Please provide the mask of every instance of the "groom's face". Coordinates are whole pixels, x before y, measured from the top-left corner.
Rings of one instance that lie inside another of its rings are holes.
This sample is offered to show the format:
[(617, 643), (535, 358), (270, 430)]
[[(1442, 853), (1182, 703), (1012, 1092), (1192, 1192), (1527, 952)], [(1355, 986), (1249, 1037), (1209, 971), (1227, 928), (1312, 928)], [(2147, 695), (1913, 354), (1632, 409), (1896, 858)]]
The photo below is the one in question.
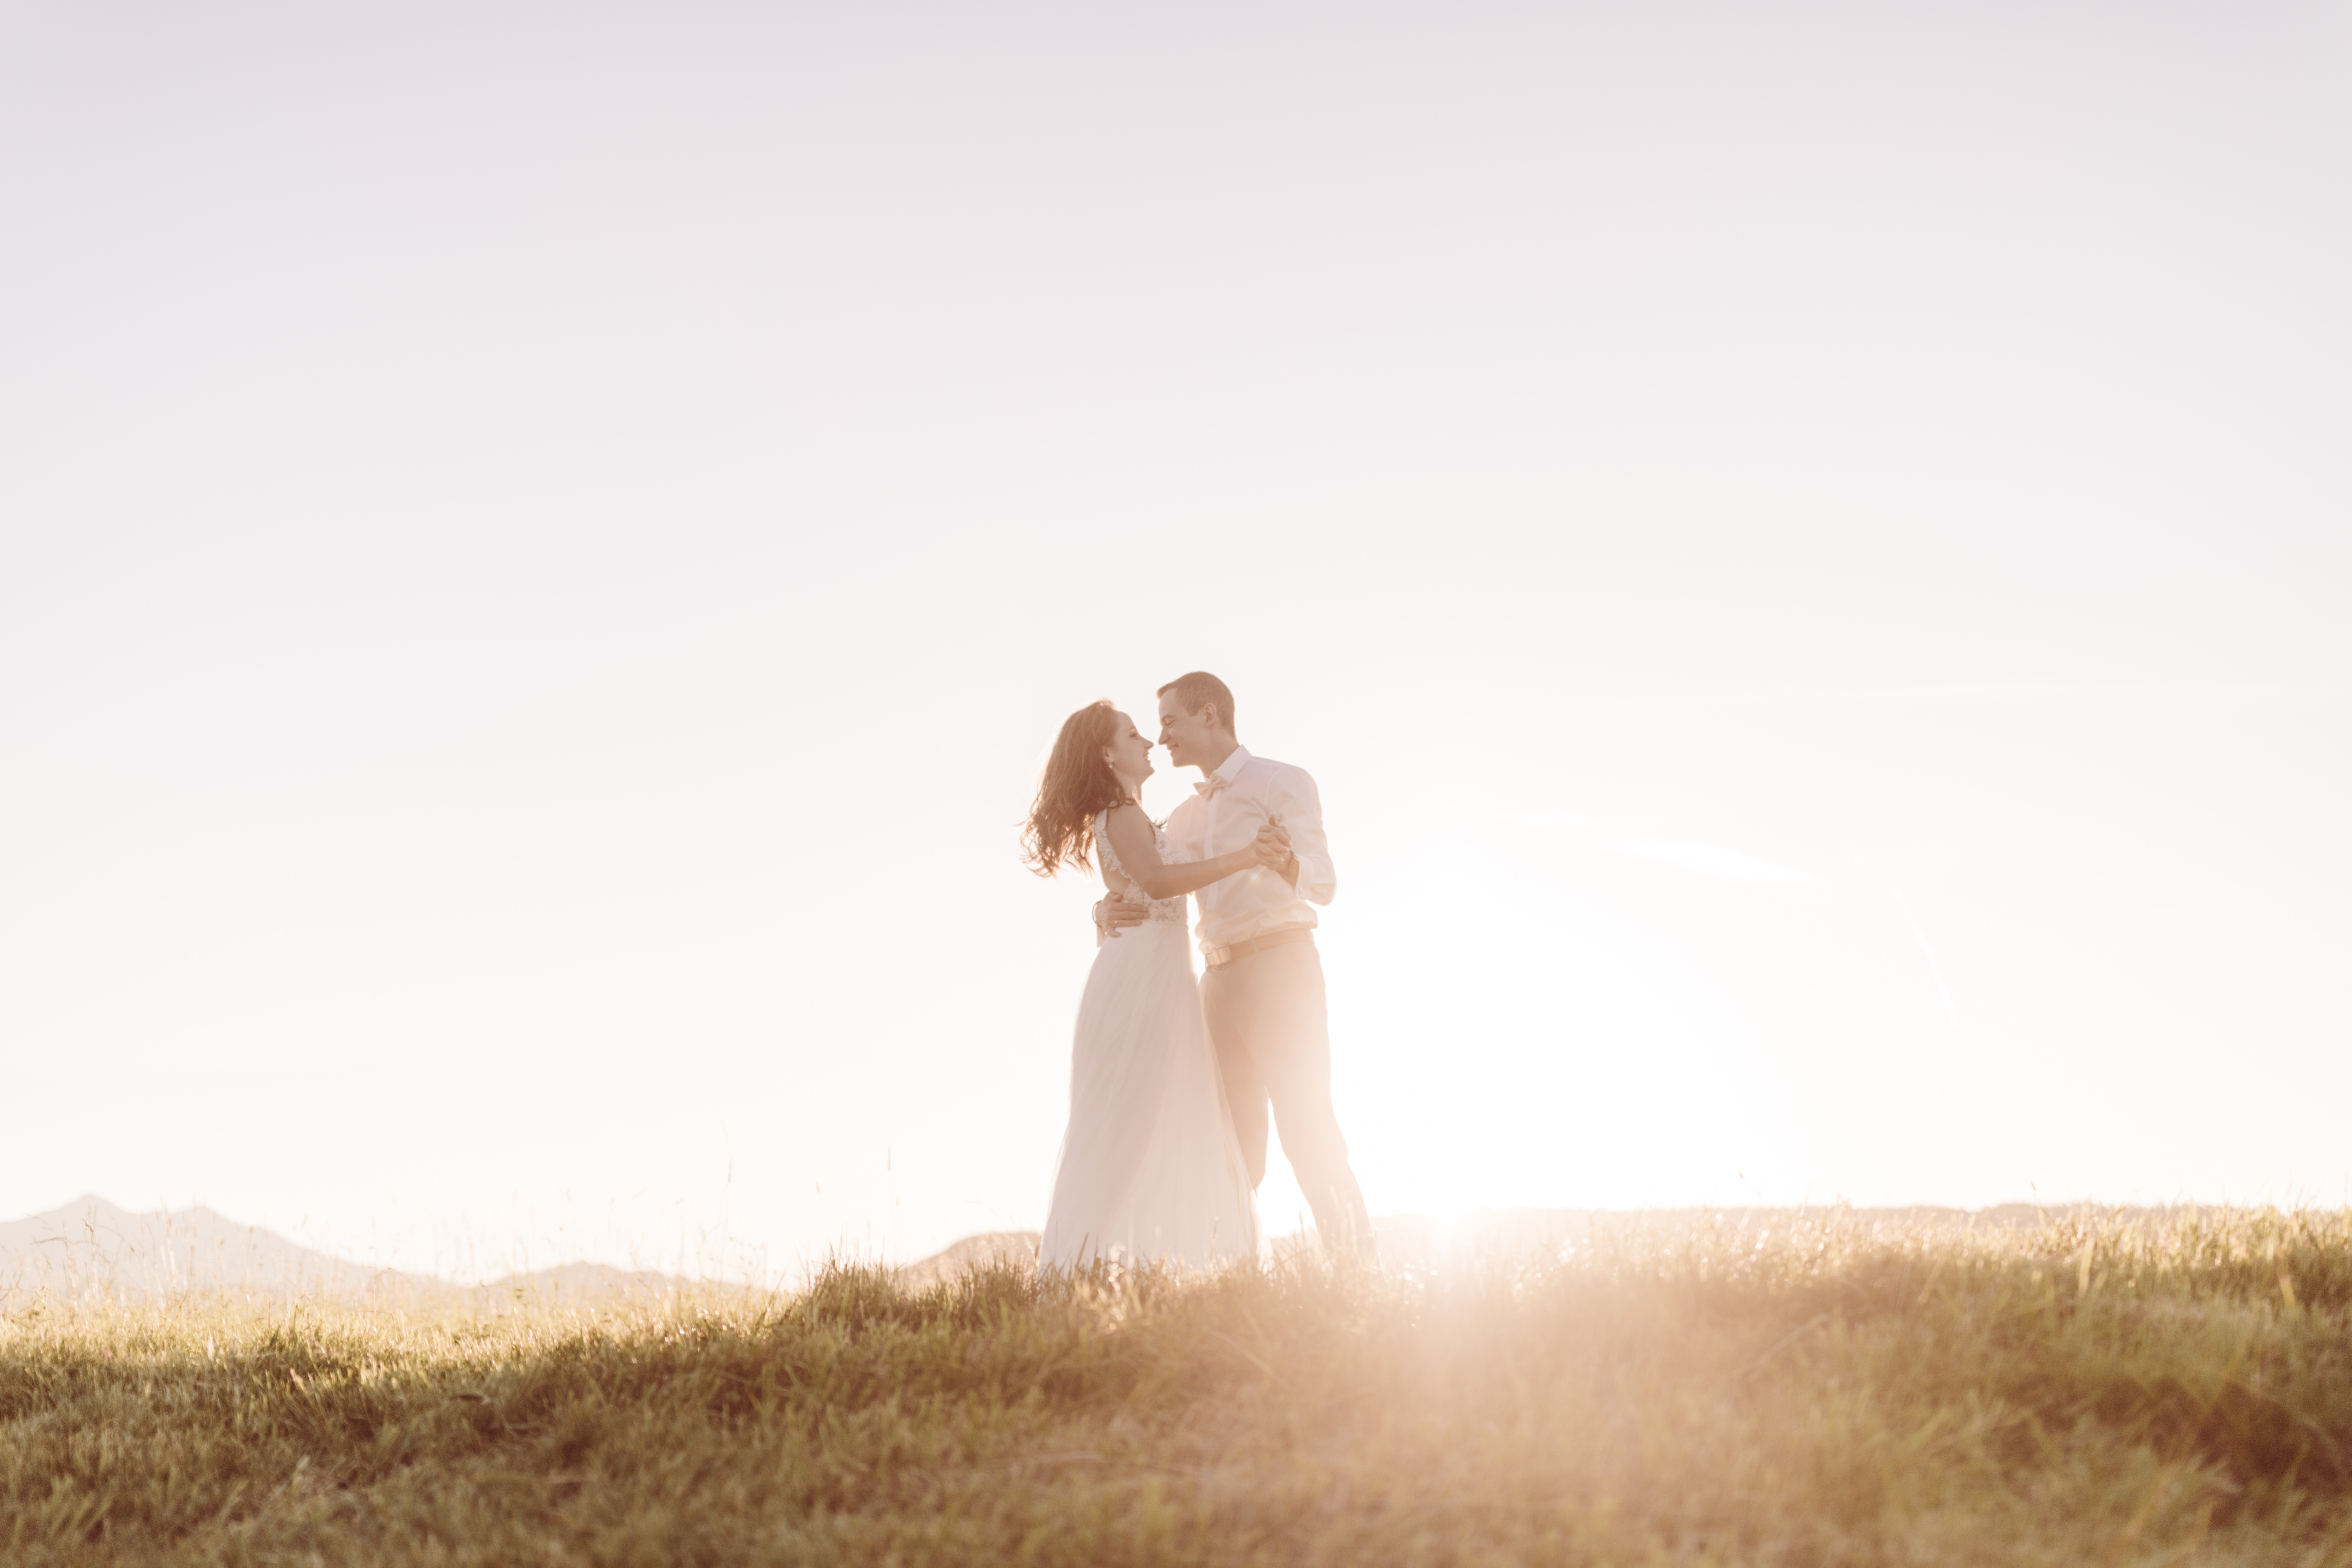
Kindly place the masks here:
[(1206, 769), (1223, 760), (1213, 742), (1214, 731), (1209, 721), (1213, 717), (1213, 709), (1205, 708), (1198, 714), (1185, 713), (1173, 692), (1160, 698), (1160, 742), (1169, 752), (1172, 767), (1198, 766)]

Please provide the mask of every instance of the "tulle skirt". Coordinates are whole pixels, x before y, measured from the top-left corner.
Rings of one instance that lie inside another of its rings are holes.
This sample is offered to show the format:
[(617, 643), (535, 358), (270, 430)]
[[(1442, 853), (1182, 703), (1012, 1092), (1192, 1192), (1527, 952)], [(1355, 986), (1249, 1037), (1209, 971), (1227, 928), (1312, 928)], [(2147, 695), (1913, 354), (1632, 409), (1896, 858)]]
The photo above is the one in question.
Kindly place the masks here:
[(1069, 1270), (1099, 1259), (1204, 1267), (1257, 1256), (1258, 1230), (1254, 1197), (1203, 1018), (1184, 924), (1151, 921), (1102, 944), (1080, 1001), (1074, 1040), (1070, 1114), (1040, 1250), (1041, 1266)]

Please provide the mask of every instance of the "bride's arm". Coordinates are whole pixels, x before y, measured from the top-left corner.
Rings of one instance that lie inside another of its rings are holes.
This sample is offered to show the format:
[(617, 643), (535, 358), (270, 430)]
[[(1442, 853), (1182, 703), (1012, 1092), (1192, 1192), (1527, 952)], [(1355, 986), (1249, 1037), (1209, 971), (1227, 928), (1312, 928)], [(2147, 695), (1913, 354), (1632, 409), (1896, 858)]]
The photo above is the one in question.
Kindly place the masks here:
[(1161, 861), (1147, 818), (1139, 806), (1130, 804), (1111, 808), (1106, 826), (1119, 861), (1130, 879), (1151, 899), (1166, 899), (1193, 892), (1232, 875), (1265, 863), (1255, 845), (1206, 861), (1168, 864)]

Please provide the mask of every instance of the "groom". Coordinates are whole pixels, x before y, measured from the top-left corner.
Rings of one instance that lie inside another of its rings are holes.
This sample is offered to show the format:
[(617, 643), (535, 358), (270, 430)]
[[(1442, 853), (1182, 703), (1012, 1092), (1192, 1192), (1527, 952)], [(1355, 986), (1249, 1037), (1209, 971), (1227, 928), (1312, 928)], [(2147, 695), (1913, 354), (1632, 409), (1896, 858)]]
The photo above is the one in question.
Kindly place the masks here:
[[(1159, 689), (1160, 739), (1176, 767), (1199, 767), (1204, 778), (1167, 820), (1166, 834), (1188, 859), (1209, 858), (1264, 837), (1289, 852), (1277, 869), (1253, 868), (1197, 891), (1197, 932), (1207, 967), (1201, 981), (1202, 1005), (1237, 1134), (1254, 1187), (1263, 1181), (1267, 1153), (1268, 1106), (1327, 1247), (1349, 1253), (1370, 1250), (1371, 1228), (1330, 1100), (1328, 1037), (1324, 978), (1312, 935), (1318, 921), (1312, 905), (1329, 903), (1337, 889), (1314, 782), (1303, 769), (1254, 756), (1236, 741), (1233, 694), (1217, 677), (1196, 670)], [(1149, 906), (1108, 898), (1097, 906), (1097, 921), (1109, 936), (1145, 919)]]

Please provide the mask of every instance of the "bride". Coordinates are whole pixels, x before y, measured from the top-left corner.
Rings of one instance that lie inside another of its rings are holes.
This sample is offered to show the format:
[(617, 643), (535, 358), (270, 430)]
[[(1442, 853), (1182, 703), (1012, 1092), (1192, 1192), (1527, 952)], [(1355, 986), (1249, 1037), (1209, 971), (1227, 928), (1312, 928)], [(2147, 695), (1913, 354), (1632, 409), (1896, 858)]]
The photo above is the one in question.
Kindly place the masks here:
[(1256, 1257), (1258, 1234), (1254, 1195), (1203, 1019), (1187, 936), (1185, 896), (1239, 871), (1280, 861), (1287, 850), (1267, 840), (1206, 862), (1182, 862), (1139, 804), (1140, 784), (1153, 773), (1147, 743), (1129, 716), (1101, 700), (1070, 715), (1057, 737), (1024, 836), (1026, 864), (1050, 877), (1066, 863), (1090, 869), (1089, 851), (1100, 851), (1102, 879), (1111, 894), (1150, 902), (1146, 922), (1102, 940), (1080, 1001), (1074, 1040), (1070, 1111), (1040, 1250), (1041, 1266), (1069, 1270), (1098, 1259), (1202, 1266)]

